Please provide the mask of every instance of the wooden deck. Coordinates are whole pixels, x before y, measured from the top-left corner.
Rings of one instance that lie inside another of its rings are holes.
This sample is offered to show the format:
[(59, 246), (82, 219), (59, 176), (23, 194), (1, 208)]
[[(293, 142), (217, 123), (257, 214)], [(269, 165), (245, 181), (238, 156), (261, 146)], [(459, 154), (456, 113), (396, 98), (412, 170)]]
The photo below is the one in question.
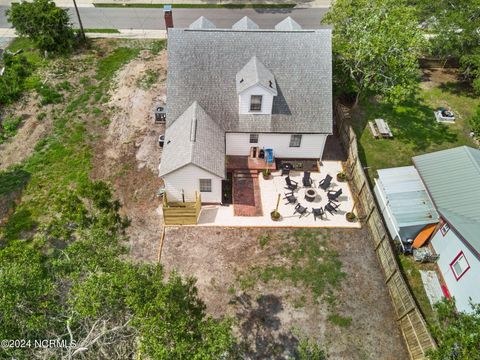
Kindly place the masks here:
[(164, 195), (163, 202), (163, 216), (165, 225), (192, 225), (197, 224), (197, 222), (201, 208), (201, 199), (200, 195), (196, 193), (196, 198), (195, 202), (168, 202), (166, 195)]
[(226, 156), (226, 163), (227, 171), (239, 170), (243, 170), (247, 169), (252, 170), (261, 170), (265, 169), (276, 170), (276, 166), (275, 162), (269, 164), (268, 165), (264, 159), (248, 157), (249, 156)]

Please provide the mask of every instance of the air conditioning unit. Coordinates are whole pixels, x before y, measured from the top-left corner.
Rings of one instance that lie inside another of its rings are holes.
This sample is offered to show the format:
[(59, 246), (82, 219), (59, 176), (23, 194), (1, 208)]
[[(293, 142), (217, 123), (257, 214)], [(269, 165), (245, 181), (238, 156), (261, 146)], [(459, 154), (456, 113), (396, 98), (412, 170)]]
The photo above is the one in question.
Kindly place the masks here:
[(166, 122), (166, 107), (164, 106), (157, 106), (154, 113), (155, 115), (155, 123), (161, 124)]

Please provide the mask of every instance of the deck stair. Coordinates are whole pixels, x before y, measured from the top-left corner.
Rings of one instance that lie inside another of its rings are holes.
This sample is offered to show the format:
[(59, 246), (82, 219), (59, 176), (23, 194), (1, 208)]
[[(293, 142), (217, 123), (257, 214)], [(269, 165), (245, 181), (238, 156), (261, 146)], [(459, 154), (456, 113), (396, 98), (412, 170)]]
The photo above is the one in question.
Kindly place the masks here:
[(258, 170), (251, 170), (245, 169), (243, 170), (236, 170), (233, 172), (233, 176), (237, 178), (258, 178), (259, 172)]

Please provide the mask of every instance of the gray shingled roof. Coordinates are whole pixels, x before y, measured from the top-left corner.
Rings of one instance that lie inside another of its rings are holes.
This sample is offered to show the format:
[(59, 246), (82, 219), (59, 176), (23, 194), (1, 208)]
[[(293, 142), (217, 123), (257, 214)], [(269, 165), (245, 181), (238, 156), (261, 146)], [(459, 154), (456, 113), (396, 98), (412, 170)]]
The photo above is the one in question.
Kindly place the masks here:
[(197, 20), (190, 24), (189, 28), (192, 29), (215, 29), (216, 27), (212, 22), (205, 17), (203, 16), (202, 16), (197, 19)]
[(193, 102), (178, 119), (167, 128), (165, 135), (165, 140), (159, 172), (160, 177), (166, 175), (188, 164), (193, 164), (220, 177), (224, 178), (225, 174), (225, 131), (214, 121), (210, 117), (205, 111), (197, 102)]
[(232, 29), (239, 30), (252, 30), (259, 29), (259, 26), (252, 20), (247, 16), (245, 16), (242, 18), (232, 26)]
[[(328, 134), (332, 133), (332, 70), (331, 29), (286, 31), (264, 30), (234, 31), (230, 29), (198, 30), (171, 28), (169, 32), (168, 54), (169, 66), (167, 85), (168, 103), (167, 128), (196, 100), (219, 126), (228, 132), (324, 133)], [(238, 96), (236, 90), (236, 75), (254, 55), (274, 75), (278, 93), (274, 98), (273, 115), (247, 114), (239, 114)]]
[(301, 30), (302, 28), (300, 24), (299, 24), (289, 16), (290, 17), (288, 17), (279, 23), (275, 26), (275, 30), (284, 31), (288, 31)]
[(418, 156), (413, 158), (414, 163), (434, 202), (439, 212), (461, 235), (480, 255), (480, 158), (480, 150), (465, 146), (455, 148)]
[(236, 75), (236, 79), (237, 93), (239, 94), (252, 86), (257, 85), (261, 85), (276, 96), (277, 92), (275, 81), (273, 74), (260, 62), (256, 56), (253, 56), (250, 60)]

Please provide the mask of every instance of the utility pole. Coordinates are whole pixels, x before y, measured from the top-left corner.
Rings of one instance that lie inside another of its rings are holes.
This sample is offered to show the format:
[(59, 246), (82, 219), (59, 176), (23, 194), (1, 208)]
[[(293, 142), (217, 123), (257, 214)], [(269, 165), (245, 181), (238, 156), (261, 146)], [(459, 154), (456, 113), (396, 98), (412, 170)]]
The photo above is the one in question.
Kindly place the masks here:
[(76, 12), (79, 23), (81, 35), (84, 42), (86, 42), (86, 38), (82, 23), (79, 12), (77, 5), (76, 0), (73, 0), (74, 5)]

